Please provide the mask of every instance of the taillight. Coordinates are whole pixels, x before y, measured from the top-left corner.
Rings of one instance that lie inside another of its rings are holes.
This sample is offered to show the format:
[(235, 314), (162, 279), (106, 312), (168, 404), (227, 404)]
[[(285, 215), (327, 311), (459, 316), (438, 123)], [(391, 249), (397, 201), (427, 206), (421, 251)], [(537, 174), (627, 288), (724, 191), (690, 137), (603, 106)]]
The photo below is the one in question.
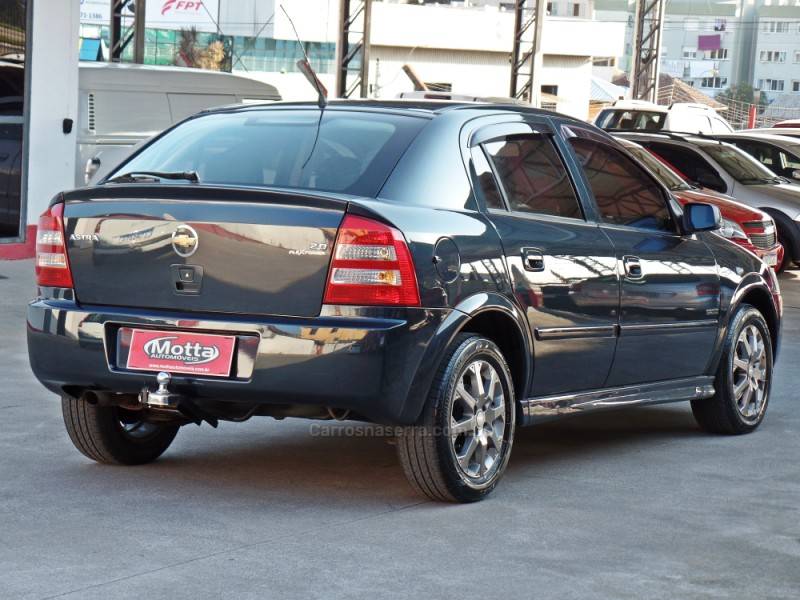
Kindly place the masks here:
[(73, 282), (66, 251), (63, 217), (64, 204), (60, 203), (52, 206), (41, 215), (38, 223), (36, 249), (36, 273), (38, 286), (50, 287), (73, 288)]
[(341, 224), (333, 252), (324, 299), (324, 304), (417, 306), (420, 302), (414, 266), (406, 241), (400, 231), (379, 222), (359, 216), (347, 215)]

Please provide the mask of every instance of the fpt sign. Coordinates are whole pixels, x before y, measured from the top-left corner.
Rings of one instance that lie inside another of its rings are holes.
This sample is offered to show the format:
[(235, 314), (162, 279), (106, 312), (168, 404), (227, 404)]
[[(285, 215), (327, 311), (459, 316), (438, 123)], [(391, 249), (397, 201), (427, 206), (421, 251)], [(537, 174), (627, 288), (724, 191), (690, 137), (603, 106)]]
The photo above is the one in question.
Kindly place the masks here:
[(204, 9), (204, 3), (201, 1), (173, 0), (165, 0), (160, 12), (163, 16), (170, 11), (181, 12), (183, 11), (188, 12), (192, 11), (197, 12)]
[[(219, 11), (219, 0), (146, 0), (146, 27), (157, 29), (177, 29), (193, 27), (200, 31), (207, 31), (212, 32), (218, 30), (216, 25)], [(110, 21), (110, 10), (111, 0), (80, 0), (81, 23), (100, 25), (107, 25)], [(122, 13), (124, 17), (131, 17), (133, 13), (132, 8), (135, 2), (131, 1)]]

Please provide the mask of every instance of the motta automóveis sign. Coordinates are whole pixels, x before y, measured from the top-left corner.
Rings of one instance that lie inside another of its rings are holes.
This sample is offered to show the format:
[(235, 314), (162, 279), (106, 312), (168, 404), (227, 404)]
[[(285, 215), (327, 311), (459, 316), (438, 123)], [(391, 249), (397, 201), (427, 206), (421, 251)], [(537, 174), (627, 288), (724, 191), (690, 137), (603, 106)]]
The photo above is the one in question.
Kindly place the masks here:
[(128, 369), (151, 371), (164, 371), (202, 376), (227, 377), (230, 373), (236, 336), (224, 336), (208, 334), (145, 330), (133, 330), (130, 343), (127, 365)]

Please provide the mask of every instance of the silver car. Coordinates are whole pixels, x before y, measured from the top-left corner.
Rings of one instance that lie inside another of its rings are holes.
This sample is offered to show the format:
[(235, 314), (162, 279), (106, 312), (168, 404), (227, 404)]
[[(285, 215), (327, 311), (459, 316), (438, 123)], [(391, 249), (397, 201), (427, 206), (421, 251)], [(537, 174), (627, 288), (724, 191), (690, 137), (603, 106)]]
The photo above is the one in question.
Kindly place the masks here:
[(800, 263), (800, 186), (789, 183), (783, 178), (776, 175), (751, 156), (733, 145), (706, 137), (678, 134), (625, 133), (618, 135), (644, 146), (662, 158), (693, 183), (733, 197), (740, 202), (760, 209), (772, 216), (777, 226), (779, 240), (784, 246), (787, 264)]
[(719, 140), (732, 144), (751, 155), (774, 174), (787, 178), (793, 183), (800, 183), (800, 139), (792, 137), (769, 133), (741, 132), (714, 136)]

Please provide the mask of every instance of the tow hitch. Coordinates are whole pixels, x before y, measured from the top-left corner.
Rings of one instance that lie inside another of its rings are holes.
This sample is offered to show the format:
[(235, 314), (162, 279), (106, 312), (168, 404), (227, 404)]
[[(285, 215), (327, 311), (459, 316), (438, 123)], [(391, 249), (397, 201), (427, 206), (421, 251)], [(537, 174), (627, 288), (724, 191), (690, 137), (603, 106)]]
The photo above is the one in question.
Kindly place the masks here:
[(141, 402), (144, 405), (151, 408), (157, 408), (178, 410), (179, 399), (178, 395), (170, 392), (168, 388), (172, 378), (170, 374), (166, 372), (159, 372), (156, 379), (158, 386), (157, 390), (152, 392), (147, 388), (143, 389), (140, 396)]
[(167, 372), (159, 372), (156, 378), (158, 387), (155, 391), (151, 391), (146, 387), (140, 392), (140, 404), (147, 408), (157, 410), (176, 411), (199, 426), (205, 421), (215, 428), (218, 426), (218, 419), (202, 410), (193, 402), (189, 399), (176, 393), (170, 392), (169, 388), (172, 378), (171, 374)]

